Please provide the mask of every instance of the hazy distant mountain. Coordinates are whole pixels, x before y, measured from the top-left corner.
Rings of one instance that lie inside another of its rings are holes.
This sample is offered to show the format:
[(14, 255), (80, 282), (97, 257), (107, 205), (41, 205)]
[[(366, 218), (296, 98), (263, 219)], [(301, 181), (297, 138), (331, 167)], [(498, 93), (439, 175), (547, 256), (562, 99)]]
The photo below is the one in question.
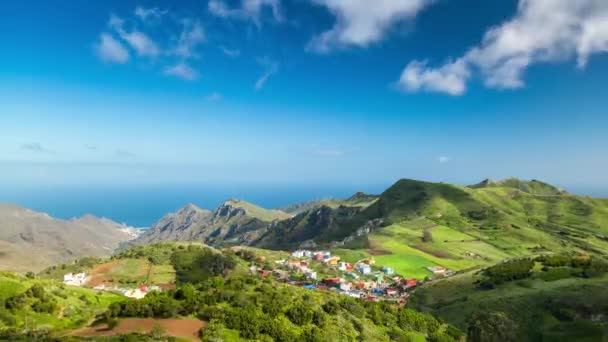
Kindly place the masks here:
[(282, 211), (265, 209), (242, 200), (234, 199), (225, 202), (213, 211), (202, 209), (190, 204), (176, 212), (166, 215), (131, 244), (144, 244), (162, 241), (198, 241), (214, 245), (227, 243), (240, 244), (247, 244), (250, 240), (255, 240), (266, 231), (267, 227), (273, 222), (287, 219), (292, 216)]
[(47, 214), (8, 204), (0, 204), (0, 270), (37, 271), (51, 265), (86, 256), (108, 256), (124, 242), (136, 237), (136, 231), (107, 219), (87, 215), (82, 217), (69, 220), (54, 219)]

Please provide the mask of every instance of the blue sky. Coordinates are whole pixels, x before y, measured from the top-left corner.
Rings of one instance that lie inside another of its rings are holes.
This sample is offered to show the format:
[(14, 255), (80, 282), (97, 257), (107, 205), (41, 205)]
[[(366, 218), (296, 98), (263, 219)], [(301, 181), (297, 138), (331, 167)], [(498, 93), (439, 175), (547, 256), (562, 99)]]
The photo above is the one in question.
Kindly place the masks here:
[(541, 179), (584, 192), (608, 194), (607, 172), (608, 86), (608, 6), (605, 1), (527, 0), (512, 1), (400, 0), (277, 0), (117, 1), (81, 2), (64, 0), (45, 2), (23, 0), (2, 3), (0, 29), (0, 182), (3, 186), (76, 185), (192, 184), (295, 185), (370, 187), (389, 184), (402, 177), (462, 183), (512, 176)]

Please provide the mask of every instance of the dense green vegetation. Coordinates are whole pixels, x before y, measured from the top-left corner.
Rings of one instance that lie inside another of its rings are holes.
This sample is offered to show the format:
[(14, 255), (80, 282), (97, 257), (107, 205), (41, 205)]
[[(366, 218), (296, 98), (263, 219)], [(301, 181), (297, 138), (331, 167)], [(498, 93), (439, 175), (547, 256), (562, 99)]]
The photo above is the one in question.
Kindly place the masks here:
[[(203, 341), (237, 341), (241, 340), (278, 341), (438, 341), (458, 341), (465, 337), (461, 331), (436, 319), (431, 315), (381, 302), (369, 302), (340, 295), (327, 291), (313, 291), (277, 282), (271, 278), (265, 278), (250, 274), (247, 268), (251, 262), (257, 263), (284, 257), (283, 253), (246, 248), (218, 250), (195, 244), (163, 244), (140, 246), (123, 251), (112, 259), (113, 263), (126, 260), (156, 261), (155, 266), (170, 265), (176, 270), (177, 288), (165, 291), (149, 293), (143, 300), (130, 299), (113, 294), (66, 286), (50, 280), (30, 279), (7, 275), (3, 279), (0, 300), (4, 305), (1, 311), (5, 329), (0, 329), (0, 337), (26, 341), (37, 339), (42, 341), (67, 340), (89, 340), (70, 336), (69, 330), (96, 322), (104, 322), (113, 328), (121, 318), (197, 318), (209, 323), (200, 333)], [(108, 338), (108, 341), (156, 340), (152, 335), (130, 335)]]
[(605, 290), (608, 286), (608, 268), (605, 260), (599, 257), (580, 254), (557, 254), (506, 261), (481, 271), (469, 272), (429, 283), (415, 292), (411, 302), (419, 310), (428, 311), (467, 332), (470, 341), (537, 341), (541, 340), (560, 341), (600, 341), (608, 338), (608, 295)]
[(1, 273), (0, 278), (0, 331), (12, 334), (33, 330), (44, 330), (51, 329), (57, 331), (62, 331), (75, 328), (86, 324), (97, 315), (103, 312), (111, 303), (122, 300), (121, 296), (110, 293), (102, 293), (82, 288), (68, 287), (54, 281), (31, 279), (8, 273)]

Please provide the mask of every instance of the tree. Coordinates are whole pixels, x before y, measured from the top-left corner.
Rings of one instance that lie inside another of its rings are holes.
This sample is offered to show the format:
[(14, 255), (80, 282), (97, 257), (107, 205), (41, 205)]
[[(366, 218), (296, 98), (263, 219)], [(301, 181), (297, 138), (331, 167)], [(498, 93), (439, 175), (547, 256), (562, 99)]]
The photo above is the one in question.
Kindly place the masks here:
[(429, 231), (431, 230), (424, 230), (422, 239), (424, 243), (425, 242), (429, 243), (433, 242), (433, 237), (431, 232)]
[(515, 342), (520, 340), (517, 333), (517, 326), (505, 313), (499, 312), (477, 312), (469, 319), (468, 336), (468, 340), (472, 342)]

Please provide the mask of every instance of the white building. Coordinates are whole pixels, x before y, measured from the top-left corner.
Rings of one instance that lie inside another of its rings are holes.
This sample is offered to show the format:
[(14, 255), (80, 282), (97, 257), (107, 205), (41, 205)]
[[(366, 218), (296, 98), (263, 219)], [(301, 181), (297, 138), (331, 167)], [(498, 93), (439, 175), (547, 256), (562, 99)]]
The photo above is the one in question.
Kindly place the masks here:
[(359, 272), (365, 275), (366, 274), (370, 274), (371, 272), (371, 266), (366, 264), (361, 263), (357, 265)]
[(345, 282), (344, 282), (340, 284), (340, 290), (345, 291), (347, 292), (351, 290), (351, 283)]
[(146, 296), (146, 292), (141, 291), (138, 287), (137, 289), (131, 289), (127, 290), (122, 294), (125, 296), (131, 298), (137, 299), (141, 299), (145, 297)]
[(306, 270), (304, 273), (307, 278), (315, 280), (317, 279), (317, 272), (310, 270)]
[(63, 283), (67, 285), (76, 286), (82, 286), (86, 283), (87, 279), (88, 279), (86, 274), (85, 273), (81, 273), (75, 274), (69, 273), (64, 275), (63, 279)]

